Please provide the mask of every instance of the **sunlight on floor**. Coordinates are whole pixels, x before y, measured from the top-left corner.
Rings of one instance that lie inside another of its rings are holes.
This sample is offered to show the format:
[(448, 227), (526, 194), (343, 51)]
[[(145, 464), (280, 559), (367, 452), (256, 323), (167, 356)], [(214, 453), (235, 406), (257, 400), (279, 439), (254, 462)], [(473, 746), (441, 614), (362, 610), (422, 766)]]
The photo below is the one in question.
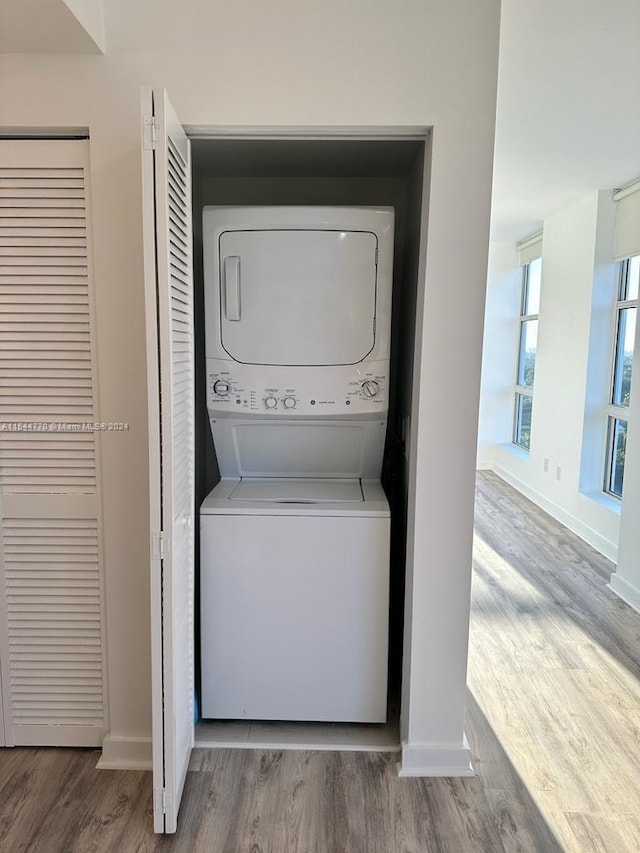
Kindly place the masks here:
[[(485, 755), (474, 756), (475, 767), (488, 789), (509, 789), (521, 782), (530, 803), (566, 851), (618, 853), (640, 849), (640, 686), (636, 661), (614, 644), (605, 620), (627, 619), (637, 657), (640, 616), (623, 610), (612, 594), (579, 562), (547, 566), (538, 550), (544, 551), (544, 536), (517, 531), (517, 550), (505, 535), (503, 554), (498, 553), (481, 534), (475, 537), (469, 676), (471, 697), (487, 725), (482, 744), (491, 733), (515, 773), (507, 779), (502, 768)], [(599, 618), (590, 618), (593, 610)]]

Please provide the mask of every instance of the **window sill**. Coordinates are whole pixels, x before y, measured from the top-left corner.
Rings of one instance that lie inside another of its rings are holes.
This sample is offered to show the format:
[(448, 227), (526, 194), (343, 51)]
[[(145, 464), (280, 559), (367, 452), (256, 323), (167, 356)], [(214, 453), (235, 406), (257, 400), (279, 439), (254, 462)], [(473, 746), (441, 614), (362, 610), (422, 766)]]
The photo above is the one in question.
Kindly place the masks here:
[(615, 515), (620, 516), (621, 512), (622, 502), (610, 496), (603, 492), (582, 492), (583, 495), (590, 500)]
[(530, 461), (530, 452), (520, 446), (513, 443), (503, 444), (500, 446), (515, 457), (527, 462)]

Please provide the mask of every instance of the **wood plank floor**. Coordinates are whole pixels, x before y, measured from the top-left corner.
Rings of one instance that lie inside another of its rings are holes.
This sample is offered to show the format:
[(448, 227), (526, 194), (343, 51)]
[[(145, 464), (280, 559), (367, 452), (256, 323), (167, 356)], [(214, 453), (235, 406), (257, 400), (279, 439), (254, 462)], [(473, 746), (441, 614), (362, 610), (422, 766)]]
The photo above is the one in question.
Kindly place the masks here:
[[(523, 822), (518, 820), (524, 788), (530, 801), (528, 810), (544, 821), (565, 851), (617, 853), (640, 850), (640, 617), (605, 587), (614, 566), (495, 476), (485, 473), (478, 477), (474, 558), (473, 611), (469, 674), (470, 737), (478, 771), (503, 833), (503, 845), (508, 849), (521, 849), (510, 836), (514, 822), (522, 834)], [(505, 755), (499, 761), (497, 744)], [(492, 736), (494, 748), (486, 748)]]
[(155, 837), (150, 826), (151, 778), (148, 772), (94, 770), (97, 754), (87, 750), (0, 749), (0, 850), (7, 853), (76, 853), (171, 851), (218, 853), (479, 853), (537, 852), (624, 853), (640, 849), (640, 617), (605, 588), (612, 565), (491, 474), (479, 475), (467, 728), (477, 776), (471, 779), (398, 779), (393, 754), (242, 750), (195, 750), (188, 774), (178, 836)]

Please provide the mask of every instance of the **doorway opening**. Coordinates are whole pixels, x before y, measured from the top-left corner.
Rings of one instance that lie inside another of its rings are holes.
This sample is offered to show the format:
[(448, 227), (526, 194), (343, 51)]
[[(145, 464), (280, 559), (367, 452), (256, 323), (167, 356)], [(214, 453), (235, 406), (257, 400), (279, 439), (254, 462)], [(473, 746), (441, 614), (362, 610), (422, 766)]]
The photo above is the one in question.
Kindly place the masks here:
[[(389, 636), (388, 720), (387, 724), (279, 723), (197, 720), (196, 746), (299, 747), (399, 750), (400, 689), (401, 685), (410, 432), (419, 257), (425, 241), (430, 147), (429, 132), (424, 131), (383, 138), (379, 135), (331, 137), (244, 136), (232, 138), (198, 132), (192, 134), (192, 201), (194, 252), (196, 510), (221, 478), (210, 430), (206, 402), (202, 213), (204, 206), (361, 206), (392, 207), (395, 212), (395, 224), (389, 412), (382, 480), (391, 508), (391, 568)], [(198, 595), (199, 540), (196, 533), (196, 615), (199, 611)], [(199, 672), (199, 621), (196, 616), (196, 673)], [(196, 695), (200, 688), (196, 674)]]

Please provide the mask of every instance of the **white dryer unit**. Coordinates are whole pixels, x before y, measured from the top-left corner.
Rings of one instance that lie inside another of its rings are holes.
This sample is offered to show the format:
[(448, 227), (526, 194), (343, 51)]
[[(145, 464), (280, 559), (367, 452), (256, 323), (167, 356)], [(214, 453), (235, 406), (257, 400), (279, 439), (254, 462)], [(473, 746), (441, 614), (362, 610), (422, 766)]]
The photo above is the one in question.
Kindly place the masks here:
[(376, 208), (207, 208), (203, 215), (207, 381), (207, 405), (222, 480), (201, 506), (201, 608), (202, 712), (204, 717), (379, 722), (386, 718), (389, 543), (389, 508), (379, 482), (387, 418), (393, 239), (393, 210)]

